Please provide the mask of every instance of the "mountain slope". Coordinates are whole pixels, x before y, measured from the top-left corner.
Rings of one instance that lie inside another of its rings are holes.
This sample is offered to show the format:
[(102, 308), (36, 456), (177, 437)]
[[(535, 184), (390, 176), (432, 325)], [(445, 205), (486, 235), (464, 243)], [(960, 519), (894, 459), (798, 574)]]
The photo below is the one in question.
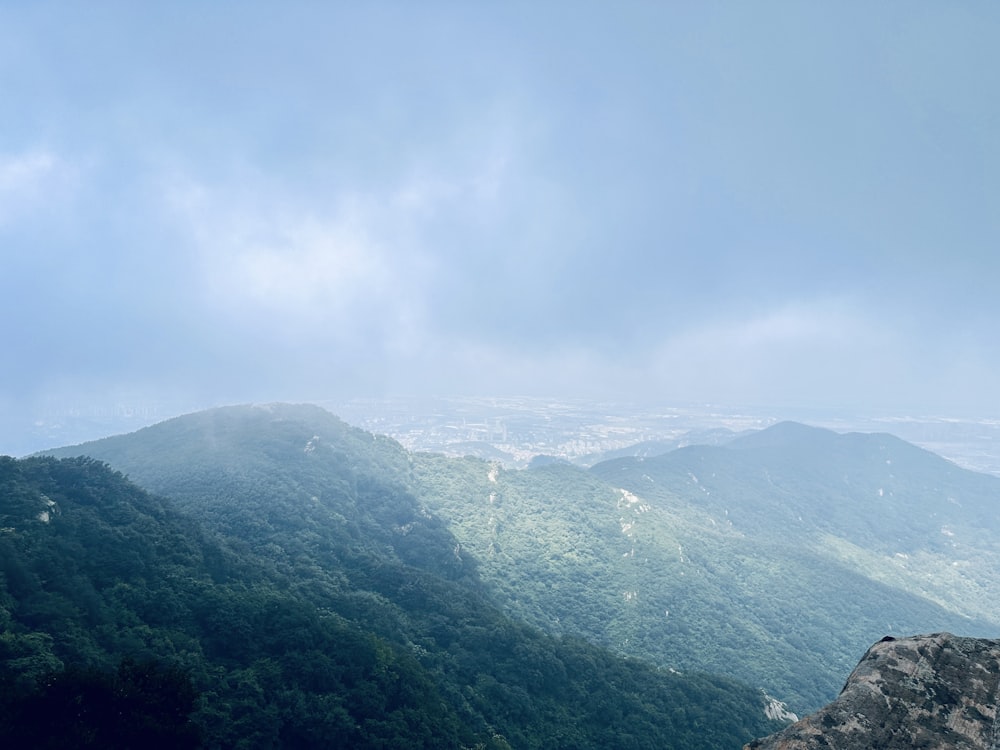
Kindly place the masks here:
[[(352, 746), (370, 747), (401, 740), (417, 746), (454, 746), (461, 738), (459, 714), (453, 706), (444, 711), (434, 679), (409, 655), (341, 617), (319, 611), (270, 582), (260, 561), (235, 557), (166, 500), (151, 496), (93, 459), (0, 459), (0, 648), (0, 730), (12, 747), (91, 746), (97, 736), (124, 748), (120, 717), (110, 704), (159, 685), (147, 699), (152, 706), (169, 705), (195, 691), (181, 720), (195, 708), (190, 729), (175, 746), (194, 747), (198, 736), (206, 747), (322, 746), (331, 735)], [(164, 732), (132, 738), (164, 747)], [(164, 729), (176, 728), (178, 717), (160, 723)], [(435, 716), (434, 728), (426, 727), (426, 716)]]
[(615, 462), (596, 469), (600, 475), (640, 493), (667, 498), (681, 497), (711, 520), (740, 534), (781, 544), (814, 550), (888, 586), (924, 597), (961, 616), (1000, 622), (1000, 579), (994, 574), (1000, 563), (1000, 478), (971, 472), (888, 434), (837, 434), (829, 431), (786, 423), (734, 441), (724, 448), (693, 447), (644, 462)]
[[(790, 423), (738, 438), (723, 447), (690, 446), (650, 459), (627, 458), (603, 463), (588, 471), (561, 463), (515, 472), (485, 461), (406, 453), (398, 444), (349, 427), (314, 406), (218, 410), (171, 421), (137, 433), (62, 451), (63, 456), (86, 449), (225, 532), (230, 544), (268, 544), (274, 571), (286, 571), (291, 586), (302, 561), (313, 558), (319, 528), (338, 528), (337, 549), (350, 548), (350, 528), (376, 553), (486, 594), (509, 615), (557, 634), (582, 637), (668, 669), (709, 671), (746, 681), (785, 701), (797, 714), (816, 709), (834, 697), (844, 675), (867, 645), (884, 634), (944, 630), (987, 636), (997, 634), (998, 548), (991, 514), (999, 480), (963, 471), (937, 457), (888, 436), (841, 435)], [(335, 569), (352, 581), (366, 567), (339, 557)]]
[[(1000, 480), (965, 471), (934, 455), (887, 435), (845, 435), (787, 423), (735, 440), (723, 447), (693, 446), (648, 460), (625, 459), (594, 466), (593, 473), (633, 494), (655, 511), (635, 517), (634, 534), (651, 542), (667, 528), (684, 529), (678, 540), (689, 563), (685, 581), (694, 573), (705, 580), (693, 591), (668, 573), (648, 582), (656, 593), (691, 598), (698, 589), (716, 587), (720, 623), (701, 617), (709, 641), (736, 645), (763, 655), (762, 667), (775, 660), (804, 666), (803, 672), (820, 677), (812, 689), (802, 680), (784, 683), (794, 692), (785, 694), (798, 709), (813, 709), (824, 691), (831, 696), (848, 660), (882, 634), (945, 629), (988, 636), (1000, 631), (998, 560)], [(793, 696), (807, 697), (805, 706)]]
[[(769, 725), (764, 715), (765, 698), (757, 691), (724, 679), (673, 674), (619, 658), (577, 639), (555, 639), (501, 614), (491, 603), (491, 588), (480, 579), (478, 562), (435, 514), (406, 488), (412, 480), (410, 458), (397, 444), (348, 427), (328, 414), (306, 407), (229, 408), (175, 420), (130, 435), (61, 452), (97, 455), (170, 498), (178, 508), (205, 528), (260, 593), (212, 604), (236, 638), (211, 641), (211, 648), (229, 663), (251, 671), (270, 702), (288, 675), (268, 672), (258, 662), (287, 659), (260, 650), (288, 628), (273, 623), (284, 600), (296, 611), (374, 639), (378, 652), (413, 675), (402, 679), (425, 697), (416, 707), (403, 704), (411, 745), (501, 743), (500, 736), (515, 747), (737, 747)], [(308, 683), (320, 685), (305, 706), (338, 696), (325, 681), (325, 661), (311, 646), (310, 628), (298, 628), (305, 652), (295, 658)], [(297, 723), (278, 716), (273, 722), (279, 737)], [(434, 702), (448, 709), (437, 719), (426, 713)]]
[(106, 663), (125, 647), (142, 656), (153, 646), (148, 625), (165, 628), (159, 635), (167, 640), (170, 652), (181, 662), (199, 651), (184, 633), (172, 631), (188, 606), (179, 601), (227, 576), (228, 564), (221, 550), (206, 539), (200, 528), (161, 499), (150, 496), (94, 460), (12, 459), (0, 456), (0, 625), (5, 666), (16, 665), (17, 677), (34, 678), (69, 661), (88, 666)]
[[(828, 531), (805, 539), (788, 530), (814, 498), (830, 496), (831, 477), (850, 470), (851, 451), (831, 450), (839, 435), (786, 424), (725, 448), (691, 446), (650, 460), (632, 458), (602, 463), (588, 472), (568, 465), (549, 465), (526, 471), (506, 471), (500, 465), (421, 454), (412, 457), (418, 496), (448, 522), (463, 546), (480, 559), (480, 574), (504, 595), (508, 611), (556, 633), (579, 633), (611, 647), (677, 670), (702, 669), (743, 679), (788, 702), (797, 713), (817, 708), (837, 694), (844, 674), (869, 642), (885, 633), (943, 629), (990, 634), (998, 629), (987, 613), (967, 607), (958, 611), (926, 596), (926, 579), (900, 584), (843, 556)], [(898, 447), (913, 450), (914, 464), (898, 482), (947, 478), (956, 467), (897, 440)], [(766, 449), (778, 462), (785, 444), (803, 455), (787, 458), (785, 474), (765, 462), (753, 442), (775, 443)], [(887, 529), (877, 527), (870, 538), (857, 537), (852, 550), (868, 551), (886, 543)], [(990, 478), (959, 472), (957, 481), (990, 487)], [(993, 573), (983, 569), (975, 585), (986, 585)], [(858, 510), (858, 503), (843, 509), (849, 516)], [(803, 433), (818, 439), (811, 444), (801, 440)]]

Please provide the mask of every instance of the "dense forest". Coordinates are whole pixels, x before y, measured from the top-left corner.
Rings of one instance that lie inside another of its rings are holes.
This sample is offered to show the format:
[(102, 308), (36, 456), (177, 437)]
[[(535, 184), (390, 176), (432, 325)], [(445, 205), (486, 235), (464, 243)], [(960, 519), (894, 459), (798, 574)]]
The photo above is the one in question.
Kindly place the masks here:
[[(227, 407), (181, 417), (133, 433), (51, 452), (58, 457), (89, 455), (125, 472), (183, 531), (198, 571), (170, 578), (169, 595), (187, 604), (168, 610), (190, 618), (168, 626), (206, 662), (188, 666), (175, 644), (173, 662), (189, 670), (199, 694), (196, 723), (209, 744), (253, 712), (225, 713), (236, 700), (209, 681), (202, 664), (219, 661), (252, 671), (274, 723), (254, 730), (272, 738), (309, 723), (286, 719), (298, 676), (258, 629), (272, 626), (271, 610), (318, 620), (312, 627), (341, 643), (365, 636), (400, 669), (422, 675), (446, 708), (435, 727), (458, 726), (457, 742), (470, 747), (502, 735), (513, 746), (584, 746), (596, 741), (590, 710), (610, 721), (601, 740), (651, 721), (637, 736), (668, 746), (695, 724), (704, 738), (721, 717), (700, 700), (713, 690), (739, 705), (726, 712), (730, 739), (757, 733), (765, 692), (801, 715), (831, 701), (866, 648), (884, 635), (942, 631), (986, 637), (1000, 636), (1000, 548), (997, 544), (999, 479), (967, 471), (888, 435), (843, 435), (787, 423), (715, 446), (689, 446), (657, 456), (625, 457), (584, 468), (548, 461), (519, 472), (482, 459), (410, 453), (393, 440), (351, 427), (316, 406)], [(106, 647), (105, 669), (118, 669), (117, 656), (140, 663), (162, 658), (163, 650)], [(668, 721), (645, 696), (672, 689)], [(270, 679), (257, 671), (263, 661), (288, 671)], [(63, 517), (51, 512), (38, 533), (52, 533)], [(358, 727), (368, 726), (343, 702), (337, 704)], [(582, 652), (602, 667), (574, 668)], [(141, 610), (135, 626), (162, 627)], [(329, 684), (296, 688), (326, 696)], [(631, 705), (618, 717), (600, 706)], [(639, 676), (663, 687), (634, 687)], [(581, 677), (599, 679), (580, 692)], [(309, 699), (291, 703), (308, 711)]]
[(615, 650), (682, 670), (699, 669), (735, 677), (766, 689), (801, 715), (830, 702), (867, 646), (887, 634), (947, 631), (989, 637), (1000, 635), (999, 479), (967, 471), (889, 435), (842, 435), (801, 425), (783, 424), (720, 446), (691, 446), (653, 457), (610, 460), (586, 470), (560, 462), (517, 472), (476, 460), (427, 455), (414, 456), (416, 492), (482, 560), (481, 575), (503, 593), (504, 609), (554, 633), (578, 633)]
[[(439, 521), (401, 487), (375, 482), (360, 463), (361, 454), (337, 456), (339, 483), (314, 483), (303, 473), (295, 485), (236, 462), (229, 467), (242, 481), (208, 483), (195, 462), (187, 480), (205, 504), (200, 513), (139, 487), (93, 458), (0, 460), (0, 731), (10, 747), (132, 747), (155, 740), (161, 747), (254, 748), (297, 747), (729, 748), (772, 730), (760, 691), (724, 678), (672, 673), (570, 637), (553, 637), (500, 613), (472, 558)], [(315, 458), (299, 443), (290, 472)]]

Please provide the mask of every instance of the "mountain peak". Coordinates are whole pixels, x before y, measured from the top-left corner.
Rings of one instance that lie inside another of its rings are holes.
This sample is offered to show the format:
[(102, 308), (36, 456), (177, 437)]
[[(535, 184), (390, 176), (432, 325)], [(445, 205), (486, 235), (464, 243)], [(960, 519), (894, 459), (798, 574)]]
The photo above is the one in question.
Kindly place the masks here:
[(852, 673), (838, 698), (820, 711), (767, 738), (747, 744), (744, 750), (809, 750), (833, 747), (850, 750), (926, 747), (971, 748), (994, 748), (998, 688), (1000, 684), (1000, 640), (958, 637), (946, 632), (898, 639), (887, 637), (872, 646)]
[(829, 441), (838, 438), (838, 433), (828, 429), (808, 425), (792, 421), (782, 421), (761, 430), (740, 436), (729, 442), (727, 447), (740, 448), (782, 447), (790, 445), (799, 445), (803, 443), (814, 444), (820, 441)]

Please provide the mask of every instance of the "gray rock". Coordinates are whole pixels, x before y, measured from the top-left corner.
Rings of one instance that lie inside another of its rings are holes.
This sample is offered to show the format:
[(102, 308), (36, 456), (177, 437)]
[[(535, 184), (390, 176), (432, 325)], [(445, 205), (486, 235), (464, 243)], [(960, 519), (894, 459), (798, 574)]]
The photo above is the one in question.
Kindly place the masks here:
[(945, 632), (899, 639), (886, 638), (871, 647), (851, 674), (840, 695), (828, 706), (775, 734), (748, 744), (744, 750), (838, 750), (934, 748), (944, 750), (1000, 750), (1000, 724), (997, 720), (998, 692), (1000, 685), (1000, 640), (957, 637)]

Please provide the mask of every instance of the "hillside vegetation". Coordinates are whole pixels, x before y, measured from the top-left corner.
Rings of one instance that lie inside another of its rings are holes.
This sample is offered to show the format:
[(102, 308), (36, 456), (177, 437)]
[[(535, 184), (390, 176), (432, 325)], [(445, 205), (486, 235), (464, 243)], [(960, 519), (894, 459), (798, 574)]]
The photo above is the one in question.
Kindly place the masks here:
[[(130, 746), (153, 737), (178, 747), (297, 747), (734, 748), (773, 729), (760, 691), (725, 678), (672, 672), (614, 654), (576, 637), (554, 637), (500, 612), (474, 555), (397, 479), (411, 472), (410, 458), (397, 444), (348, 427), (329, 415), (311, 408), (225, 409), (175, 421), (113, 441), (135, 479), (147, 465), (149, 493), (94, 458), (2, 460), (0, 556), (0, 667), (7, 690), (0, 700), (2, 731), (22, 746)], [(127, 737), (108, 728), (126, 698), (141, 706), (131, 713), (144, 718)], [(59, 704), (90, 707), (62, 724), (37, 721), (44, 711)]]
[(428, 455), (414, 457), (420, 497), (450, 522), (453, 532), (482, 560), (481, 575), (504, 593), (508, 610), (554, 632), (578, 632), (617, 650), (680, 670), (701, 669), (737, 677), (784, 699), (798, 714), (815, 709), (832, 699), (866, 646), (883, 635), (944, 630), (987, 636), (1000, 633), (1000, 576), (997, 572), (1000, 480), (963, 470), (934, 455), (887, 435), (844, 435), (786, 423), (722, 446), (690, 446), (653, 458), (625, 458), (598, 464), (588, 472), (562, 463), (519, 472), (469, 459), (459, 461)]
[(84, 452), (107, 461), (150, 490), (163, 494), (223, 535), (238, 555), (267, 544), (270, 575), (286, 575), (291, 588), (320, 540), (334, 534), (338, 549), (367, 545), (372, 554), (385, 555), (481, 595), (514, 622), (525, 622), (558, 637), (580, 637), (665, 670), (717, 673), (764, 690), (801, 715), (830, 701), (867, 645), (885, 635), (942, 630), (991, 637), (1000, 633), (997, 499), (1000, 480), (962, 469), (888, 435), (845, 435), (788, 423), (713, 446), (690, 446), (651, 458), (632, 457), (603, 462), (587, 470), (556, 461), (518, 472), (480, 459), (408, 453), (392, 440), (353, 429), (314, 406), (220, 409), (167, 422), (139, 432), (60, 451), (61, 456)]

